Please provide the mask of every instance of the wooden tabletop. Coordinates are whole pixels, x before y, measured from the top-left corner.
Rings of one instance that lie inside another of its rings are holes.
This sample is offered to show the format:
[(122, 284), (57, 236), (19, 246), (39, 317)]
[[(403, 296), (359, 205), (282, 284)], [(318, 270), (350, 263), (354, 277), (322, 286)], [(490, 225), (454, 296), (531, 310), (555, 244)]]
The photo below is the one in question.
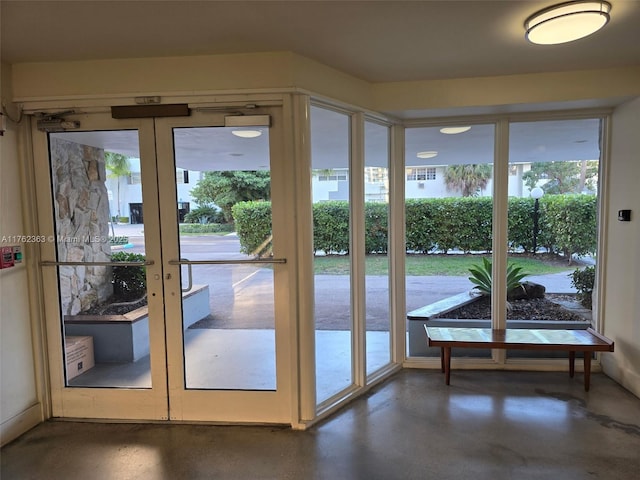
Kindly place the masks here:
[(501, 330), (485, 328), (425, 327), (430, 346), (473, 347), (552, 350), (607, 351), (613, 351), (614, 345), (612, 341), (591, 329), (581, 330), (529, 329), (511, 329)]

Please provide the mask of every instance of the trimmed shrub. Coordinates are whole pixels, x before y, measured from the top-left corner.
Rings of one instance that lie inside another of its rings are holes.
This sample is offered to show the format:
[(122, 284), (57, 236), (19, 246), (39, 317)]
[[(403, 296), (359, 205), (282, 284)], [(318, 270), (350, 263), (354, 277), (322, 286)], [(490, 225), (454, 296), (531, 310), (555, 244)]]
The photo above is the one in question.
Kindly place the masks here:
[(388, 249), (388, 205), (385, 203), (370, 202), (365, 204), (365, 249), (367, 254), (374, 253), (387, 253)]
[[(454, 198), (410, 199), (406, 200), (406, 251), (415, 253), (446, 252), (457, 249), (467, 252), (492, 252), (492, 220), (493, 200), (489, 197), (458, 197)], [(548, 195), (539, 200), (539, 230), (536, 243), (554, 253), (562, 252), (568, 259), (573, 255), (582, 255), (594, 252), (596, 247), (596, 197), (587, 195)], [(329, 201), (313, 204), (314, 253), (320, 251), (330, 254), (349, 254), (349, 204), (345, 201)], [(251, 253), (271, 236), (271, 202), (240, 202), (234, 209), (234, 217), (243, 252)], [(534, 200), (530, 198), (509, 198), (509, 249), (531, 252), (533, 245), (533, 220)], [(383, 203), (367, 202), (365, 206), (366, 253), (386, 253), (388, 249), (388, 205)]]
[(406, 225), (411, 227), (406, 229), (406, 250), (410, 252), (421, 253), (427, 253), (435, 249), (436, 245), (434, 242), (436, 226), (436, 202), (429, 199), (424, 200), (420, 199), (407, 199), (405, 205)]
[(203, 224), (196, 223), (192, 224), (184, 224), (179, 226), (180, 233), (232, 233), (235, 229), (235, 225), (232, 223), (211, 223)]
[[(146, 268), (143, 266), (118, 266), (114, 265), (112, 268), (112, 280), (114, 296), (125, 301), (132, 301), (143, 297), (146, 293)], [(145, 255), (120, 251), (122, 252), (111, 253), (111, 262), (141, 262), (145, 261)]]
[[(465, 252), (478, 251), (492, 251), (492, 234), (491, 230), (492, 220), (492, 199), (488, 197), (453, 197), (455, 198), (426, 199), (425, 202), (433, 202), (435, 207), (433, 242), (437, 249), (445, 253), (453, 249), (459, 249)], [(407, 230), (413, 229), (413, 225), (407, 223)]]
[[(508, 200), (508, 231), (509, 249), (512, 251), (522, 248), (525, 252), (532, 252), (533, 248), (533, 226), (534, 204), (534, 199), (513, 197)], [(541, 208), (539, 211), (539, 230), (542, 223)], [(540, 240), (540, 230), (538, 233), (538, 245), (544, 245)]]
[(318, 251), (323, 251), (327, 254), (342, 254), (349, 253), (349, 206), (347, 201), (328, 201), (314, 204), (313, 209), (314, 245), (314, 253)]
[(240, 240), (241, 252), (251, 255), (261, 255), (271, 250), (271, 202), (265, 201), (249, 201), (245, 202), (240, 202), (232, 206), (232, 212), (237, 234)]
[(553, 235), (548, 241), (552, 242), (554, 251), (562, 252), (570, 265), (574, 254), (580, 256), (596, 252), (597, 243), (597, 224), (596, 215), (597, 197), (589, 195), (551, 195), (544, 199), (545, 211), (544, 229)]
[(578, 291), (577, 296), (583, 306), (589, 309), (592, 309), (592, 297), (595, 281), (595, 266), (588, 266), (583, 269), (577, 269), (570, 274), (571, 280), (571, 285)]

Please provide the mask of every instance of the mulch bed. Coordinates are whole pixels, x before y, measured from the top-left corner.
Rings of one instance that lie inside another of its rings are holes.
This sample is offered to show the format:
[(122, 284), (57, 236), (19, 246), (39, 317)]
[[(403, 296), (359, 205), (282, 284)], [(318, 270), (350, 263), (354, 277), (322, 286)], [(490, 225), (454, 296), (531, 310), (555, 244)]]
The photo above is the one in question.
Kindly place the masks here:
[[(147, 297), (135, 303), (126, 305), (111, 305), (107, 306), (106, 304), (96, 305), (86, 311), (81, 312), (77, 315), (123, 315), (137, 309), (147, 305)], [(129, 301), (125, 299), (121, 299), (112, 298), (108, 301), (113, 304), (125, 302)]]
[[(586, 317), (568, 309), (556, 302), (562, 302), (569, 305), (578, 310), (583, 310), (577, 300), (575, 295), (546, 294), (544, 298), (538, 299), (529, 299), (510, 301), (511, 309), (507, 311), (507, 319), (522, 320), (578, 321), (584, 321)], [(441, 315), (438, 318), (457, 319), (491, 319), (491, 299), (488, 297), (483, 297), (472, 303)]]

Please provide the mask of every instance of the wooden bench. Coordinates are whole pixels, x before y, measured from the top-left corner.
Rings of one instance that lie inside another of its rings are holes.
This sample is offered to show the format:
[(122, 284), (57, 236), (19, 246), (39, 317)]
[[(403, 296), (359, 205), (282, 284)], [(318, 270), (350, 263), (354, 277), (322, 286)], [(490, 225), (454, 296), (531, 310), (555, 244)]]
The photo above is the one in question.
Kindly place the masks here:
[(585, 391), (589, 391), (590, 383), (591, 361), (592, 353), (596, 351), (614, 352), (614, 342), (590, 328), (585, 330), (519, 329), (511, 329), (501, 330), (486, 328), (469, 328), (431, 327), (425, 326), (429, 346), (441, 347), (441, 368), (445, 375), (446, 386), (450, 384), (451, 348), (479, 348), (502, 349), (531, 350), (559, 350), (569, 352), (569, 371), (570, 377), (574, 377), (575, 367), (575, 352), (584, 352), (584, 383)]

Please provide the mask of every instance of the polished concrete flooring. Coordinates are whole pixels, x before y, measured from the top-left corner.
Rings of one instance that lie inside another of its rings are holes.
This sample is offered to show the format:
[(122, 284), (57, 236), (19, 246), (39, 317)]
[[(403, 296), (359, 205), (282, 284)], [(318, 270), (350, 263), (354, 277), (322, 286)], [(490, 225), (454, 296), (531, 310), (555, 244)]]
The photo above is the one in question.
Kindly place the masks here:
[(265, 426), (234, 426), (82, 423), (50, 421), (38, 426), (1, 450), (1, 480), (45, 479), (49, 480), (208, 479), (360, 479), (364, 480), (425, 479), (636, 479), (640, 470), (640, 400), (601, 373), (593, 375), (591, 392), (584, 392), (580, 374), (573, 379), (560, 372), (456, 371), (452, 386), (444, 386), (441, 372), (426, 370), (403, 370), (325, 421), (304, 431)]

